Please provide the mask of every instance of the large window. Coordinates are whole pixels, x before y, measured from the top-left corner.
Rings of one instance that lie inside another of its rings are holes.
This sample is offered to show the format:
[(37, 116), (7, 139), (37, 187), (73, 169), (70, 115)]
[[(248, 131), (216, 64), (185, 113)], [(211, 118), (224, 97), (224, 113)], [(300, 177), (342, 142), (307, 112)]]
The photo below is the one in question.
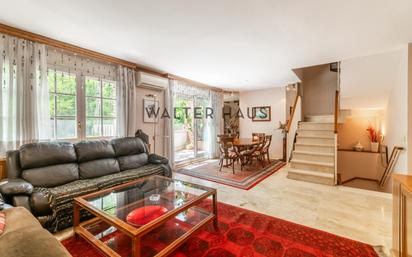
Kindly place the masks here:
[(54, 70), (49, 70), (48, 75), (48, 82), (50, 98), (50, 111), (51, 125), (53, 133), (53, 139), (79, 139), (93, 137), (110, 137), (116, 135), (116, 83), (113, 81), (90, 77), (82, 77), (82, 76)]

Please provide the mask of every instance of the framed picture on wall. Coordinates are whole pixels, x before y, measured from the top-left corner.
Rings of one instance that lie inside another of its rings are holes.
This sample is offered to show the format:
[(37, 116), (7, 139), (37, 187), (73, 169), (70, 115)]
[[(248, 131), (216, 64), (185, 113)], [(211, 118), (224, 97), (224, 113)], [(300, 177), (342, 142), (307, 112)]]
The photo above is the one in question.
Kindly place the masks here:
[(252, 119), (253, 122), (270, 122), (271, 120), (271, 107), (269, 106), (262, 106), (258, 107), (253, 107), (251, 112), (255, 114)]
[(143, 122), (148, 123), (157, 123), (159, 119), (159, 101), (154, 99), (143, 99)]

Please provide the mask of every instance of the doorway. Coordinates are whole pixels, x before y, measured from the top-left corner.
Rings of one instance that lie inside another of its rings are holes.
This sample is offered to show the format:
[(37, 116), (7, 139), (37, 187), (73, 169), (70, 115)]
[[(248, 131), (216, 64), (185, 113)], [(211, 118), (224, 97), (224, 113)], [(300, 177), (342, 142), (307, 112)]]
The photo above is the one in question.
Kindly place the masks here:
[[(175, 161), (176, 163), (194, 160), (195, 159), (206, 158), (208, 153), (207, 130), (208, 125), (205, 118), (204, 112), (209, 103), (209, 99), (193, 96), (178, 95), (174, 96), (175, 116), (173, 124), (174, 136), (174, 141)], [(196, 117), (194, 114), (196, 106)]]

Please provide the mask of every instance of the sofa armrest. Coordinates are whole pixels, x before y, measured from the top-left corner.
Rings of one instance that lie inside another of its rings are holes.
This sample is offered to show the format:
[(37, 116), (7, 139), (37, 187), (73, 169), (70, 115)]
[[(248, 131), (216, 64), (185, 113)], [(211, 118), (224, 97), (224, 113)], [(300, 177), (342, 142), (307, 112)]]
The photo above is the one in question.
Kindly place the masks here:
[(169, 163), (168, 159), (159, 155), (155, 154), (150, 154), (148, 158), (148, 162), (154, 164), (167, 164)]
[(0, 193), (1, 193), (6, 196), (21, 195), (31, 195), (33, 191), (33, 186), (28, 182), (22, 179), (7, 178), (0, 181)]

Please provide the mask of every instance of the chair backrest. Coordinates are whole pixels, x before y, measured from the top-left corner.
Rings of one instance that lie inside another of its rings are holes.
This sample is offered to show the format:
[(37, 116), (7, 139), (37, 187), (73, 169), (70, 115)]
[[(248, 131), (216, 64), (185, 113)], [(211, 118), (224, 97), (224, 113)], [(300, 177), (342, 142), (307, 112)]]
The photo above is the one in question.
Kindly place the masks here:
[(269, 148), (271, 144), (272, 139), (272, 135), (266, 135), (265, 137), (265, 141), (264, 148), (265, 150), (269, 149)]
[(232, 138), (234, 137), (230, 134), (220, 134), (218, 135), (217, 136), (217, 142), (220, 143), (222, 139), (227, 138)]
[(265, 139), (265, 133), (252, 133), (252, 140), (257, 141), (264, 141)]
[(220, 138), (219, 147), (221, 154), (228, 155), (229, 149), (233, 147), (233, 143), (234, 139), (233, 137), (222, 137), (224, 138)]

